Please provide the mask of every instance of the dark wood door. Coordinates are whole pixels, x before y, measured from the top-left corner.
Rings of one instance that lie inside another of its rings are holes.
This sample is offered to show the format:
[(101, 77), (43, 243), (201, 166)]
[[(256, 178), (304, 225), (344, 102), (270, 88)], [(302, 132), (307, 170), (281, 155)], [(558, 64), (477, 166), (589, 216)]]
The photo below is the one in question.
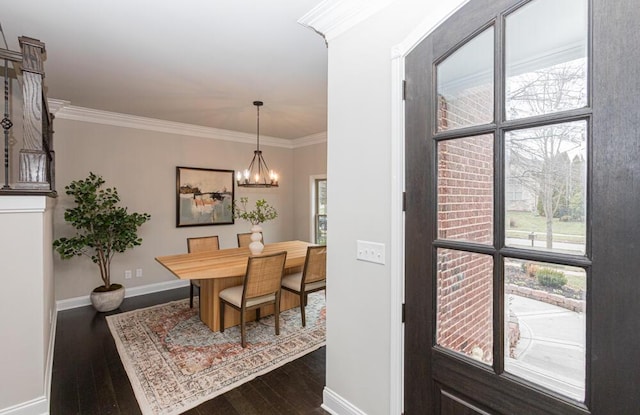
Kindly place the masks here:
[(406, 153), (405, 414), (640, 414), (640, 277), (640, 161), (640, 97), (640, 47), (640, 9), (633, 0), (611, 3), (604, 0), (471, 0), (429, 35), (406, 57)]

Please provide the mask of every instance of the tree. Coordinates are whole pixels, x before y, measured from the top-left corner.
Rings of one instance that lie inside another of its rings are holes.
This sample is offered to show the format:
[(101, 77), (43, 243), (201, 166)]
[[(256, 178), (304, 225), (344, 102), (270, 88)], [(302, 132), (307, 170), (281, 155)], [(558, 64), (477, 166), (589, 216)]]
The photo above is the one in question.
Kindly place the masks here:
[[(538, 196), (542, 212), (546, 219), (546, 247), (551, 250), (553, 242), (553, 219), (561, 206), (583, 194), (582, 186), (577, 186), (572, 176), (576, 176), (573, 160), (583, 160), (583, 156), (586, 152), (586, 121), (574, 121), (568, 123), (544, 125), (526, 129), (506, 132), (506, 141), (507, 174), (510, 180), (514, 180)], [(585, 59), (578, 59), (535, 70), (508, 78), (506, 111), (510, 119), (546, 114), (583, 107), (586, 103), (585, 70)]]
[(104, 286), (104, 291), (110, 290), (115, 284), (111, 284), (110, 276), (110, 267), (113, 256), (141, 244), (142, 240), (137, 234), (138, 227), (150, 219), (150, 215), (146, 213), (129, 213), (126, 207), (119, 206), (120, 198), (116, 188), (102, 188), (106, 181), (101, 177), (91, 172), (86, 179), (73, 181), (65, 188), (66, 194), (74, 198), (74, 207), (66, 209), (64, 216), (65, 220), (75, 228), (76, 234), (71, 237), (61, 237), (53, 242), (53, 246), (62, 259), (69, 259), (75, 256), (85, 255), (98, 265)]

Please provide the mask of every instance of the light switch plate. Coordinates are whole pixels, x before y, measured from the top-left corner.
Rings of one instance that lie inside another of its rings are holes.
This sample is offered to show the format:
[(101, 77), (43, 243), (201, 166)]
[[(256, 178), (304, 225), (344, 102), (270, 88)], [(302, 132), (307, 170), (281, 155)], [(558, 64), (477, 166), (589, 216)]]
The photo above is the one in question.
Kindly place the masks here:
[(365, 241), (357, 240), (357, 252), (356, 259), (358, 260), (376, 263), (381, 264), (385, 264), (385, 245), (381, 243)]

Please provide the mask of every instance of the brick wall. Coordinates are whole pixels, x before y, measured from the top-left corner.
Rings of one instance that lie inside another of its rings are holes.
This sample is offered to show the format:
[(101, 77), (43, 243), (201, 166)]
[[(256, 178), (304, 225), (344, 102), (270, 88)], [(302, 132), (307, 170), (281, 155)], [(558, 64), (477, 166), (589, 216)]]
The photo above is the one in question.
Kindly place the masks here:
[[(485, 135), (438, 142), (438, 238), (491, 244), (493, 240), (493, 145), (494, 139), (492, 135)], [(437, 344), (491, 364), (492, 360), (493, 328), (492, 316), (493, 299), (492, 295), (493, 263), (490, 256), (440, 248), (438, 252), (437, 287)], [(449, 101), (439, 96), (438, 129), (443, 130), (492, 121), (490, 91), (486, 86), (471, 89)]]
[(493, 216), (493, 135), (488, 135), (443, 141), (438, 144), (438, 236), (442, 239), (464, 240), (488, 244), (492, 244)]
[(485, 124), (490, 123), (493, 119), (493, 85), (485, 84), (467, 88), (454, 92), (449, 92), (444, 95), (439, 95), (438, 100), (438, 130), (441, 131), (473, 125)]
[(458, 251), (443, 249), (438, 251), (438, 267), (437, 290), (438, 305), (437, 324), (437, 344), (471, 356), (476, 348), (482, 349), (482, 360), (491, 362), (493, 333), (492, 328), (492, 273), (493, 269), (492, 260), (489, 256)]

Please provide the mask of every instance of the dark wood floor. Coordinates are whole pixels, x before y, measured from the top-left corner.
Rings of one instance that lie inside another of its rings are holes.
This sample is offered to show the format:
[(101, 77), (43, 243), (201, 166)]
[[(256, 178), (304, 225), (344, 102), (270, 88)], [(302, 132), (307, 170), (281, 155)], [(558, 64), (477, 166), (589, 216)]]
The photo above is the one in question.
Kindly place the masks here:
[[(132, 388), (118, 354), (116, 347), (105, 320), (105, 315), (149, 306), (188, 297), (188, 287), (125, 299), (119, 310), (109, 313), (98, 313), (90, 306), (58, 312), (52, 379), (50, 414), (55, 415), (71, 415), (75, 414), (90, 415), (115, 414), (130, 415), (141, 414)], [(318, 350), (200, 405), (184, 413), (190, 415), (225, 415), (312, 414), (316, 415), (329, 414), (320, 408), (325, 380), (325, 347)]]

